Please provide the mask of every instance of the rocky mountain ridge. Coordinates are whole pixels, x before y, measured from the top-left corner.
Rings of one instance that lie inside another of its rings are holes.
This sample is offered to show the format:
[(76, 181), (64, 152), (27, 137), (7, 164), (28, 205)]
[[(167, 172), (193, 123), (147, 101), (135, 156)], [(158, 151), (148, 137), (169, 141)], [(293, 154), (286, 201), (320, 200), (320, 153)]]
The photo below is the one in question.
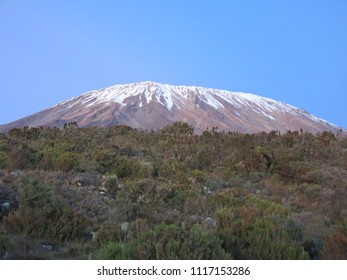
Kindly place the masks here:
[(69, 122), (76, 122), (81, 127), (100, 126), (125, 125), (135, 128), (154, 130), (159, 129), (178, 121), (187, 122), (195, 128), (195, 132), (200, 133), (205, 129), (214, 127), (221, 131), (237, 131), (243, 133), (254, 133), (264, 131), (268, 132), (274, 130), (285, 132), (289, 130), (301, 130), (313, 133), (317, 133), (327, 130), (335, 133), (346, 130), (294, 106), (268, 98), (246, 93), (236, 92), (191, 86), (175, 86), (148, 81), (138, 83), (117, 85), (98, 90), (94, 90), (62, 102), (52, 107), (14, 122), (0, 126), (0, 132), (5, 132), (16, 127), (56, 126), (60, 127)]

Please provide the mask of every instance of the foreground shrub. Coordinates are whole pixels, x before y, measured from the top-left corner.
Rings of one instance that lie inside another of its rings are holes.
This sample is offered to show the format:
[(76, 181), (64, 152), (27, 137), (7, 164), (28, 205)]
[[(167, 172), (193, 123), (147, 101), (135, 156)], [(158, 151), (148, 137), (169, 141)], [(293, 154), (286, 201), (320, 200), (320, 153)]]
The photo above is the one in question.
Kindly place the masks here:
[(326, 259), (335, 259), (346, 260), (347, 258), (347, 225), (345, 222), (344, 224), (340, 226), (327, 235), (325, 239), (323, 253), (323, 257)]
[(159, 260), (188, 259), (200, 260), (201, 259), (230, 259), (230, 255), (223, 250), (222, 245), (222, 241), (216, 236), (205, 230), (199, 225), (193, 225), (191, 229), (186, 229), (184, 225), (179, 226), (175, 224), (168, 225), (164, 224), (160, 224), (155, 226), (146, 232), (139, 238), (127, 243), (110, 242), (98, 252), (97, 257), (103, 259), (155, 259)]
[(19, 209), (8, 216), (4, 218), (5, 229), (9, 232), (31, 238), (52, 240), (57, 241), (63, 241), (74, 240), (82, 237), (83, 231), (87, 225), (86, 219), (80, 214), (58, 200), (53, 191), (50, 187), (36, 181), (30, 180), (24, 180), (19, 190), (20, 194), (20, 204)]
[(218, 222), (218, 231), (223, 242), (223, 248), (230, 253), (233, 258), (238, 259), (308, 259), (308, 254), (291, 237), (284, 222), (286, 217), (286, 209), (281, 206), (249, 196), (245, 198), (234, 197), (232, 200), (230, 196), (229, 200), (233, 202), (229, 206), (225, 206), (219, 209), (215, 214)]

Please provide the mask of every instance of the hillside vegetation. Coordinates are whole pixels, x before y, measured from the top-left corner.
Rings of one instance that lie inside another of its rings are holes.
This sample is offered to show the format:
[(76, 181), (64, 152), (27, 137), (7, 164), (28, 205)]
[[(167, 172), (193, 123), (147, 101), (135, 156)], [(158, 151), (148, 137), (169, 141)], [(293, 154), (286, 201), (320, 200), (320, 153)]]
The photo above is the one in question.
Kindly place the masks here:
[(0, 258), (7, 259), (347, 259), (347, 139), (328, 132), (315, 135), (301, 132), (245, 134), (218, 132), (214, 129), (206, 130), (200, 135), (194, 134), (192, 127), (184, 123), (176, 123), (159, 131), (142, 131), (123, 126), (79, 128), (74, 124), (66, 124), (64, 129), (52, 128), (33, 128), (13, 129), (9, 133), (0, 135)]

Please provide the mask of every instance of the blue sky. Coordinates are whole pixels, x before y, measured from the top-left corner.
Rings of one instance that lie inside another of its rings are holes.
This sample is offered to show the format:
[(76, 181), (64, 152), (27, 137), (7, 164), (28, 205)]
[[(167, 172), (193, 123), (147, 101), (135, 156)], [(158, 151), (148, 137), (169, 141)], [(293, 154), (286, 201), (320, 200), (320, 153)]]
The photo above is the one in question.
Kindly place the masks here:
[(122, 83), (129, 83), (149, 80), (176, 85), (192, 85), (252, 93), (282, 101), (301, 108), (347, 129), (347, 0), (293, 0), (289, 1), (251, 0), (123, 0), (116, 1), (96, 0), (49, 0), (0, 0), (0, 75), (1, 89), (0, 124), (16, 120), (88, 91)]

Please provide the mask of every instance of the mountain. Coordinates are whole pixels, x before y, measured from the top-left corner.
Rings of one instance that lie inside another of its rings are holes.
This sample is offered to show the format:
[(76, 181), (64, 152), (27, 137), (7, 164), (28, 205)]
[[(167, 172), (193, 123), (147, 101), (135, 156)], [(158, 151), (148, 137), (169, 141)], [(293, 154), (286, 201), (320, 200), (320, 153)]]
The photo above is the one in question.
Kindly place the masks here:
[(215, 127), (220, 131), (237, 131), (243, 133), (252, 133), (276, 130), (283, 132), (290, 130), (301, 130), (313, 133), (324, 131), (338, 132), (339, 130), (346, 131), (337, 126), (294, 106), (267, 98), (251, 94), (191, 86), (175, 86), (147, 81), (130, 84), (121, 84), (98, 90), (94, 90), (60, 103), (52, 107), (11, 123), (0, 126), (0, 132), (5, 132), (16, 127), (23, 127), (52, 126), (61, 127), (66, 123), (76, 121), (79, 127), (125, 125), (136, 128), (156, 130), (178, 121), (186, 122), (192, 125), (197, 133), (209, 128)]

